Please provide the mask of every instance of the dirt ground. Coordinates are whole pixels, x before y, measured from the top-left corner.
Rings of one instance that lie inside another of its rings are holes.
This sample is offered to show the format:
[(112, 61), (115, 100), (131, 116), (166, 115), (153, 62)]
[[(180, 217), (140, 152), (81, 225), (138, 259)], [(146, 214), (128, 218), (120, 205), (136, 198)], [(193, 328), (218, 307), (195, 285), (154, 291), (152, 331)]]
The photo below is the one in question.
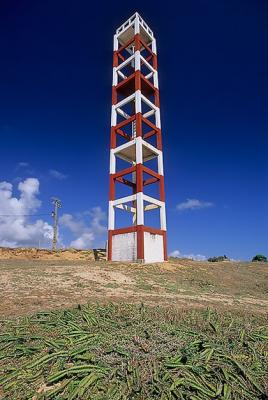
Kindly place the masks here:
[(74, 306), (88, 302), (106, 302), (110, 301), (125, 302), (142, 302), (149, 305), (164, 305), (185, 308), (196, 308), (205, 307), (234, 309), (252, 313), (268, 313), (268, 263), (237, 263), (231, 262), (213, 263), (184, 260), (171, 260), (165, 263), (148, 265), (113, 263), (89, 260), (79, 256), (78, 259), (49, 259), (6, 259), (0, 259), (0, 317), (30, 314), (34, 312)]
[(14, 248), (0, 247), (0, 260), (15, 260), (13, 259), (22, 260), (68, 260), (72, 261), (81, 260), (83, 261), (88, 260), (95, 260), (94, 250), (78, 250), (70, 248), (68, 249), (61, 249), (56, 251), (52, 251), (47, 249), (29, 248)]

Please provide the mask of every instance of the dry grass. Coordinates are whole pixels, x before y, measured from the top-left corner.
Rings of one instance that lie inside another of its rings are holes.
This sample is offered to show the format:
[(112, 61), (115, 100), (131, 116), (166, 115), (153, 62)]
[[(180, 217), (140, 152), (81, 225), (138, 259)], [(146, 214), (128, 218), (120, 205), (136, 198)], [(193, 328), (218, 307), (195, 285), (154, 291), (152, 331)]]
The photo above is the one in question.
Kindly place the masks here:
[(56, 261), (38, 260), (0, 260), (0, 285), (1, 289), (0, 314), (4, 316), (26, 314), (50, 309), (70, 307), (90, 301), (109, 302), (109, 301), (134, 303), (142, 301), (148, 305), (156, 305), (189, 308), (204, 308), (208, 307), (220, 309), (240, 310), (259, 313), (268, 313), (268, 265), (259, 263), (234, 263), (230, 262), (216, 263), (200, 262), (185, 260), (173, 260), (167, 263), (146, 265), (111, 263), (96, 261), (68, 261), (60, 259)]

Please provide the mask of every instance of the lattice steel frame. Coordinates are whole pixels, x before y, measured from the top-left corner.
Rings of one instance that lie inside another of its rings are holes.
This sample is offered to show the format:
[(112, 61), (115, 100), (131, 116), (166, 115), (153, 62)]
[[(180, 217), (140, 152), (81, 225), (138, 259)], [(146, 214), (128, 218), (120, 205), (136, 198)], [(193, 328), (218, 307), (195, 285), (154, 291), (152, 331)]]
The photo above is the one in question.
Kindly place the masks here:
[[(156, 41), (151, 30), (137, 12), (132, 17), (116, 30), (114, 37), (113, 72), (111, 127), (110, 152), (110, 175), (108, 233), (108, 260), (117, 260), (113, 253), (113, 238), (117, 235), (136, 232), (136, 261), (146, 262), (144, 243), (144, 232), (162, 236), (163, 249), (162, 254), (157, 261), (167, 260), (166, 225), (166, 218), (163, 163), (161, 129), (157, 63), (157, 56)], [(115, 225), (116, 220), (115, 212), (117, 208), (133, 214), (133, 226), (117, 229)], [(144, 226), (144, 213), (155, 208), (160, 209), (160, 229)], [(116, 182), (129, 186), (132, 190), (132, 194), (126, 197), (116, 198)], [(153, 184), (159, 184), (159, 199), (144, 194), (144, 187)], [(117, 171), (116, 166), (117, 157), (129, 162), (131, 166), (122, 170)], [(157, 157), (157, 167), (156, 171), (144, 165), (146, 161)], [(124, 107), (129, 107), (130, 103), (133, 110), (132, 115), (124, 111)], [(125, 139), (125, 143), (118, 145), (118, 137)], [(155, 136), (155, 146), (147, 141)], [(131, 125), (131, 134), (126, 132), (126, 127)], [(124, 178), (131, 173), (132, 179)], [(143, 179), (144, 174), (150, 178)], [(146, 126), (146, 133), (143, 131)]]

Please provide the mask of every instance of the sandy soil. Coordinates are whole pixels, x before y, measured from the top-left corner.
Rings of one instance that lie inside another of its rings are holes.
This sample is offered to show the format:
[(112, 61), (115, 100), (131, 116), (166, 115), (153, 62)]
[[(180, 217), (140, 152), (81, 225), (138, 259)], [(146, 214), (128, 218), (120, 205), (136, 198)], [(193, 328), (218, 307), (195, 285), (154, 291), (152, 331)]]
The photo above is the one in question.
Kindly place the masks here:
[(200, 262), (185, 260), (173, 260), (166, 263), (148, 265), (126, 264), (87, 260), (80, 258), (72, 260), (58, 258), (53, 260), (39, 259), (8, 259), (0, 260), (0, 317), (13, 316), (32, 313), (36, 311), (70, 307), (90, 301), (105, 302), (109, 301), (130, 302), (143, 302), (150, 305), (174, 305), (174, 307), (189, 308), (207, 307), (236, 309), (245, 312), (268, 313), (268, 263), (236, 263), (228, 262), (216, 263)]
[(21, 260), (59, 260), (57, 259), (64, 260), (69, 260), (73, 261), (78, 260), (94, 260), (95, 258), (93, 250), (86, 250), (66, 249), (62, 249), (55, 251), (45, 249), (29, 248), (12, 248), (0, 247), (0, 260), (12, 260), (16, 259)]

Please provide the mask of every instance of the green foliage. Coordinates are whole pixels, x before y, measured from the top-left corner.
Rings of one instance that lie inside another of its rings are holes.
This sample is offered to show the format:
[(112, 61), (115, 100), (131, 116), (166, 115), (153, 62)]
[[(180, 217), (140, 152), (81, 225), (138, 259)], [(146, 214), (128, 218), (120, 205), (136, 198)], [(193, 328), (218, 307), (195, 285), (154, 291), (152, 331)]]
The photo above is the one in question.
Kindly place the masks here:
[(25, 399), (46, 400), (122, 400), (163, 399), (208, 400), (214, 399), (225, 400), (255, 400), (267, 398), (268, 359), (268, 328), (265, 317), (243, 316), (212, 312), (211, 310), (201, 311), (186, 311), (175, 309), (148, 308), (143, 305), (119, 305), (110, 304), (102, 306), (96, 305), (79, 306), (74, 310), (39, 313), (33, 316), (9, 321), (2, 321), (0, 333), (0, 385), (2, 398), (6, 400), (21, 400)]
[(252, 262), (266, 262), (268, 261), (266, 256), (265, 256), (261, 254), (257, 254), (254, 258), (253, 256)]
[(218, 262), (225, 261), (229, 261), (229, 259), (226, 255), (222, 255), (224, 256), (212, 257), (208, 258), (208, 261), (211, 262)]

